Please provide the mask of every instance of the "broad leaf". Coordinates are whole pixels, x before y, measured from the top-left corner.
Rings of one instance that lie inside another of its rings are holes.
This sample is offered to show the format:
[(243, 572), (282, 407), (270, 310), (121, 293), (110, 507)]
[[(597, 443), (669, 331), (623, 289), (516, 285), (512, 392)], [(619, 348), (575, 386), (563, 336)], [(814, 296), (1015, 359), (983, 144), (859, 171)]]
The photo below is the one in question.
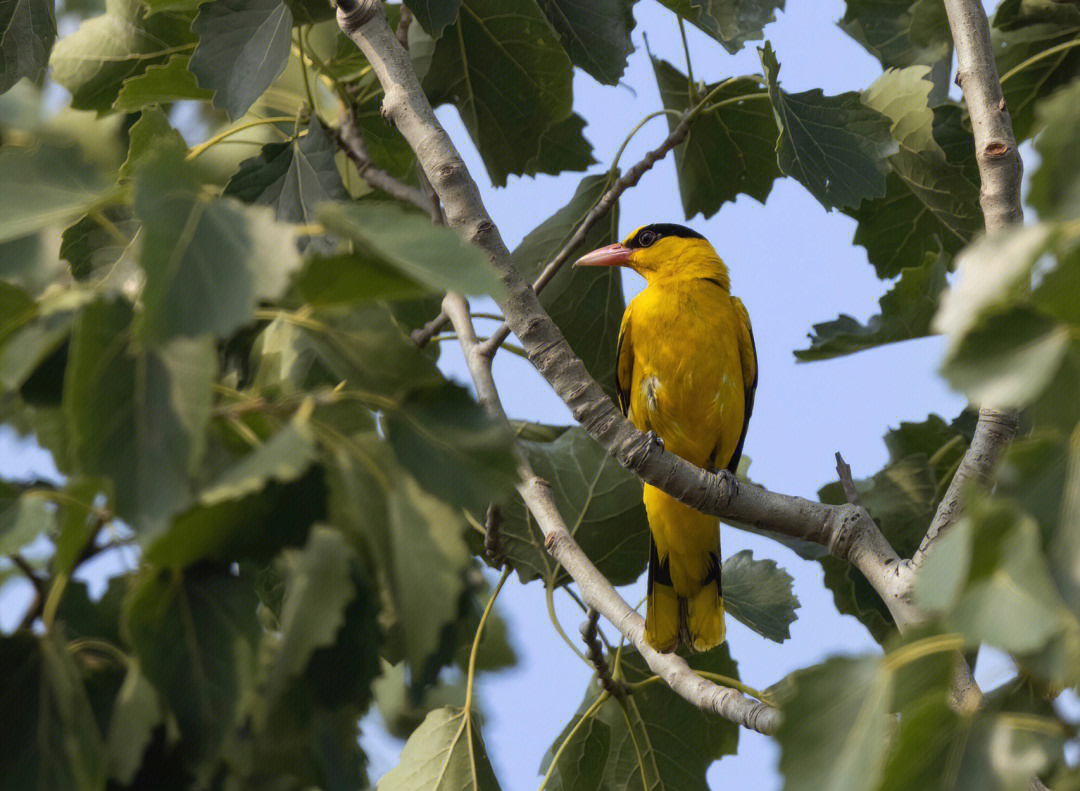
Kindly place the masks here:
[(244, 161), (226, 185), (223, 194), (235, 197), (247, 203), (271, 206), (274, 210), (276, 219), (283, 222), (314, 223), (316, 205), (326, 201), (342, 201), (348, 198), (334, 159), (338, 149), (330, 133), (317, 117), (313, 117), (308, 127), (308, 134), (288, 142), (266, 144), (258, 156)]
[(0, 482), (0, 553), (7, 555), (17, 552), (40, 536), (48, 534), (54, 530), (55, 518), (50, 507), (50, 500), (41, 493), (29, 492), (23, 493), (23, 487), (17, 485)]
[(500, 788), (487, 755), (477, 718), (473, 712), (457, 708), (445, 707), (431, 712), (420, 727), (411, 735), (401, 753), (399, 764), (388, 772), (378, 783), (378, 791), (496, 791)]
[[(890, 169), (884, 198), (864, 201), (851, 215), (860, 222), (854, 241), (866, 247), (868, 256), (880, 278), (895, 277), (903, 269), (920, 265), (927, 253), (955, 253), (981, 230), (983, 225), (973, 156), (966, 158), (971, 136), (961, 125), (952, 123), (952, 114), (943, 109), (938, 118), (928, 104), (932, 85), (927, 78), (928, 67), (919, 66), (888, 71), (863, 93), (863, 103), (890, 117), (892, 134), (900, 149), (889, 158)], [(957, 162), (948, 159), (942, 145), (954, 146), (953, 137), (958, 134), (965, 144), (965, 160)]]
[(1037, 102), (1080, 75), (1080, 49), (1074, 45), (1080, 31), (1080, 7), (1072, 3), (1049, 2), (1045, 0), (1003, 0), (994, 15), (991, 30), (998, 71), (1014, 131), (1019, 141), (1029, 137), (1033, 131)]
[(632, 9), (634, 0), (540, 0), (541, 7), (557, 32), (574, 65), (580, 67), (602, 84), (616, 85), (624, 72), (628, 56), (632, 49), (630, 34), (635, 24)]
[(534, 175), (541, 174), (558, 175), (567, 171), (582, 172), (596, 162), (591, 144), (583, 135), (585, 120), (579, 114), (573, 113), (566, 118), (551, 125), (541, 134), (539, 150), (526, 166), (525, 175)]
[(505, 426), (488, 416), (462, 387), (448, 382), (437, 388), (420, 390), (407, 397), (397, 409), (386, 413), (386, 436), (399, 461), (423, 487), (445, 502), (480, 512), (491, 502), (504, 498), (517, 481), (517, 466), (512, 450), (512, 436)]
[(36, 314), (36, 305), (32, 297), (21, 288), (6, 281), (0, 281), (0, 345), (4, 342), (12, 333), (27, 323)]
[[(764, 203), (780, 173), (775, 152), (778, 130), (767, 96), (756, 79), (747, 77), (728, 82), (714, 97), (713, 103), (724, 103), (714, 110), (701, 113), (693, 123), (685, 141), (674, 149), (684, 213), (688, 219), (700, 213), (707, 218), (716, 213), (726, 201), (734, 201), (741, 192)], [(684, 112), (697, 104), (715, 85), (699, 86), (691, 95), (688, 78), (667, 62), (653, 57), (653, 67), (665, 108)], [(674, 129), (680, 120), (669, 114), (669, 129)]]
[(847, 0), (845, 15), (838, 25), (882, 62), (884, 68), (935, 64), (950, 53), (951, 40), (944, 5), (936, 0)]
[(102, 524), (108, 511), (97, 502), (107, 489), (107, 484), (99, 479), (69, 479), (57, 504), (56, 518), (57, 530), (54, 541), (56, 550), (52, 561), (54, 573), (70, 574), (82, 558), (84, 552), (90, 548), (90, 542)]
[(200, 87), (214, 91), (213, 105), (226, 110), (232, 119), (240, 118), (282, 72), (289, 58), (293, 17), (287, 5), (281, 0), (215, 0), (202, 4), (191, 28), (199, 37), (199, 43), (192, 54), (188, 68), (196, 77)]
[(72, 92), (72, 107), (105, 113), (111, 109), (125, 81), (141, 74), (150, 66), (162, 63), (172, 53), (190, 48), (194, 38), (189, 29), (190, 19), (170, 12), (152, 14), (140, 0), (106, 0), (106, 13), (83, 22), (76, 32), (58, 40), (51, 57), (52, 78)]
[(778, 163), (783, 172), (796, 178), (828, 209), (837, 206), (855, 208), (864, 199), (884, 196), (885, 191), (886, 159), (897, 151), (897, 145), (890, 135), (890, 122), (887, 116), (863, 104), (858, 94), (850, 92), (833, 97), (826, 97), (820, 89), (794, 94), (781, 90), (778, 81), (779, 65), (770, 44), (766, 44), (760, 53), (768, 85), (768, 92), (780, 134), (777, 145)]
[(728, 52), (734, 53), (740, 50), (746, 42), (762, 39), (764, 26), (775, 20), (775, 10), (784, 8), (784, 0), (660, 0), (670, 9), (722, 44)]
[[(601, 572), (615, 585), (627, 584), (635, 580), (644, 569), (648, 558), (648, 523), (641, 497), (641, 481), (622, 467), (580, 428), (571, 428), (551, 443), (523, 442), (536, 475), (550, 483), (556, 505), (577, 542)], [(515, 498), (503, 510), (505, 520), (500, 533), (507, 559), (524, 583), (540, 577), (549, 587), (570, 582), (569, 574), (545, 551), (543, 534), (519, 498)]]
[(62, 633), (39, 636), (24, 631), (0, 637), (0, 676), (6, 680), (0, 698), (5, 714), (5, 748), (0, 755), (0, 787), (6, 791), (51, 791), (56, 788), (75, 791), (100, 791), (105, 788), (106, 770), (102, 740), (80, 674), (63, 642)]
[(152, 106), (142, 110), (137, 121), (132, 125), (128, 133), (128, 150), (127, 157), (119, 169), (120, 179), (132, 179), (137, 175), (146, 163), (151, 161), (164, 150), (175, 151), (177, 160), (188, 151), (186, 143), (180, 133), (172, 127), (166, 114), (160, 107)]
[(182, 736), (204, 756), (220, 750), (220, 740), (238, 717), (242, 697), (250, 683), (261, 629), (255, 617), (257, 600), (248, 578), (231, 574), (225, 567), (208, 565), (184, 571), (150, 569), (130, 588), (123, 605), (124, 627), (144, 673), (174, 715)]
[(1071, 132), (1080, 126), (1080, 81), (1076, 81), (1041, 103), (1037, 107), (1038, 126), (1041, 130), (1035, 142), (1040, 164), (1032, 176), (1028, 200), (1044, 219), (1059, 217), (1065, 220), (1080, 215), (1080, 153), (1075, 145), (1075, 137)]
[(292, 229), (275, 223), (268, 208), (247, 207), (228, 199), (205, 199), (197, 171), (183, 164), (181, 153), (167, 149), (150, 158), (136, 178), (134, 206), (136, 215), (143, 221), (140, 263), (147, 276), (142, 296), (143, 310), (136, 323), (136, 335), (144, 341), (157, 342), (179, 335), (194, 336), (206, 333), (225, 335), (250, 320), (257, 300), (277, 297), (286, 287), (290, 272), (300, 264)]
[[(571, 252), (568, 261), (540, 294), (540, 302), (559, 326), (567, 340), (593, 376), (610, 395), (614, 395), (617, 339), (625, 303), (620, 272), (614, 268), (586, 271), (568, 265), (577, 257), (593, 249), (618, 240), (618, 208), (617, 204), (593, 226), (580, 246)], [(570, 202), (530, 232), (512, 254), (514, 263), (526, 280), (533, 281), (570, 238), (581, 222), (609, 187), (607, 176), (587, 176), (579, 184)]]
[(864, 324), (845, 314), (832, 321), (814, 325), (809, 348), (795, 353), (796, 358), (802, 361), (829, 359), (879, 346), (929, 335), (931, 322), (938, 308), (939, 299), (946, 286), (946, 265), (944, 253), (928, 253), (922, 265), (901, 270), (899, 281), (880, 299), (880, 313), (873, 316)]
[[(648, 683), (621, 699), (608, 698), (573, 736), (552, 773), (548, 788), (563, 791), (591, 788), (618, 789), (655, 789), (659, 791), (707, 791), (705, 773), (713, 761), (736, 752), (739, 736), (737, 726), (723, 719), (704, 713), (678, 696), (662, 683)], [(692, 668), (737, 679), (737, 666), (724, 645), (707, 653), (691, 655), (688, 660)], [(652, 672), (637, 652), (624, 651), (618, 664), (619, 674), (628, 683), (640, 682), (652, 677)], [(590, 685), (576, 715), (566, 727), (546, 754), (541, 770), (547, 770), (554, 754), (598, 697), (599, 685)], [(592, 783), (599, 771), (600, 783)]]
[(153, 350), (133, 350), (127, 342), (133, 310), (123, 299), (96, 302), (85, 308), (75, 323), (64, 384), (64, 411), (77, 471), (113, 479), (118, 513), (140, 526), (145, 519), (155, 523), (189, 503), (191, 495), (190, 476), (195, 472), (205, 445), (205, 432), (210, 410), (211, 386), (217, 367), (214, 347), (208, 338), (176, 340)]
[(48, 64), (49, 58), (57, 33), (53, 4), (47, 0), (13, 0), (0, 6), (0, 93), (6, 92), (21, 78), (26, 77), (36, 82), (43, 74)]
[(213, 97), (213, 91), (199, 86), (194, 74), (188, 70), (189, 56), (185, 54), (173, 54), (165, 64), (150, 66), (141, 75), (125, 80), (113, 106), (117, 110), (132, 112), (154, 104), (165, 104), (181, 100), (205, 100)]
[(321, 206), (317, 215), (329, 231), (352, 241), (355, 256), (360, 263), (370, 263), (374, 269), (395, 271), (420, 285), (436, 291), (454, 290), (468, 294), (502, 294), (502, 286), (477, 247), (463, 243), (457, 234), (445, 227), (432, 224), (428, 218), (392, 203), (368, 201), (357, 203), (334, 203)]
[(458, 15), (462, 0), (409, 0), (405, 3), (413, 13), (417, 21), (434, 39), (442, 36), (446, 26), (454, 23)]
[(85, 215), (63, 231), (59, 253), (60, 258), (68, 261), (73, 276), (79, 280), (86, 280), (96, 271), (110, 271), (129, 247), (139, 224), (131, 215), (128, 207), (114, 207), (99, 214)]
[(156, 690), (143, 674), (137, 662), (133, 662), (130, 666), (117, 696), (109, 723), (105, 746), (109, 767), (109, 776), (124, 785), (130, 785), (143, 762), (143, 756), (153, 737), (154, 729), (161, 725), (163, 715)]
[(95, 167), (85, 162), (80, 151), (75, 148), (57, 148), (43, 145), (30, 150), (6, 146), (0, 154), (0, 183), (5, 184), (0, 199), (0, 242), (5, 242), (35, 233), (54, 224), (67, 224), (91, 208), (107, 203), (115, 192)]
[(721, 575), (723, 599), (726, 611), (757, 633), (776, 642), (782, 642), (790, 637), (790, 626), (797, 618), (795, 610), (800, 607), (799, 601), (793, 592), (793, 578), (772, 560), (754, 560), (750, 550), (743, 550), (723, 561)]
[(570, 115), (572, 102), (572, 66), (552, 27), (533, 0), (464, 0), (455, 26), (437, 40), (424, 87), (433, 104), (454, 102), (497, 187), (505, 184), (508, 175), (526, 173), (538, 151), (544, 130)]

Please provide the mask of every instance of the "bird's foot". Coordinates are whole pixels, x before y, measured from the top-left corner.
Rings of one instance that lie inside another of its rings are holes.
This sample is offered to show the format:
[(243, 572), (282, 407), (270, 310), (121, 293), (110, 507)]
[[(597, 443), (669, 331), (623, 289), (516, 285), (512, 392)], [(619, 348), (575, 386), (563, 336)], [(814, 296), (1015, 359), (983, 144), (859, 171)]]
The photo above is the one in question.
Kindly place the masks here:
[(665, 449), (665, 444), (663, 439), (653, 430), (649, 430), (646, 435), (650, 443), (658, 447), (662, 453)]
[(708, 472), (715, 476), (717, 488), (723, 493), (725, 500), (729, 503), (736, 492), (738, 486), (736, 476), (729, 470), (725, 468), (719, 469), (709, 467)]

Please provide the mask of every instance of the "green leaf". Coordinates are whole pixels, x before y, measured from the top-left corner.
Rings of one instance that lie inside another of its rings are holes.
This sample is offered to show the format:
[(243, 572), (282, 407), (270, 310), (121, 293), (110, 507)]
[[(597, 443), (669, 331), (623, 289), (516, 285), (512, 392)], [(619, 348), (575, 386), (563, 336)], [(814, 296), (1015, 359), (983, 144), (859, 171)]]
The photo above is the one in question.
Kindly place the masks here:
[(291, 679), (302, 673), (316, 650), (332, 645), (344, 622), (346, 607), (354, 597), (355, 591), (350, 576), (353, 551), (345, 542), (340, 532), (327, 527), (317, 526), (311, 531), (305, 549), (291, 551), (284, 561), (290, 569), (281, 613), (279, 635), (270, 640), (272, 658), (264, 671), (265, 685), (263, 694), (272, 701), (278, 697)]
[(446, 26), (453, 24), (457, 18), (462, 0), (408, 0), (406, 4), (424, 30), (436, 39), (442, 36)]
[(585, 120), (579, 114), (573, 113), (566, 118), (551, 125), (541, 134), (539, 151), (529, 162), (525, 171), (526, 175), (548, 174), (557, 175), (567, 171), (583, 172), (596, 162), (592, 146), (583, 134)]
[[(1076, 530), (1080, 522), (1080, 431), (1074, 430), (1068, 446), (1068, 459), (1065, 479), (1063, 483), (1060, 504), (1060, 518), (1051, 538), (1048, 556), (1057, 586), (1074, 614), (1080, 617), (1080, 531)], [(1046, 464), (1038, 468), (1037, 481), (1046, 477), (1045, 472)]]
[(1080, 215), (1080, 153), (1077, 149), (1072, 131), (1080, 126), (1080, 80), (1062, 89), (1038, 104), (1036, 112), (1040, 132), (1034, 141), (1040, 164), (1032, 176), (1028, 200), (1044, 219), (1055, 218), (1068, 219)]
[(761, 40), (765, 26), (775, 20), (775, 10), (784, 8), (784, 0), (660, 0), (663, 4), (716, 40), (730, 53), (738, 52), (748, 41)]
[[(588, 369), (609, 395), (614, 395), (617, 339), (622, 316), (626, 306), (620, 273), (616, 268), (588, 271), (564, 265), (540, 294), (541, 303), (561, 329), (569, 343)], [(526, 280), (533, 281), (575, 232), (578, 226), (609, 186), (607, 177), (598, 175), (583, 178), (569, 203), (530, 232), (512, 254), (514, 264)], [(569, 260), (598, 247), (618, 241), (618, 208), (617, 204), (593, 226), (580, 246), (571, 252)]]
[(188, 68), (196, 77), (200, 87), (214, 91), (213, 105), (224, 109), (234, 121), (241, 117), (283, 71), (289, 58), (293, 17), (287, 5), (281, 0), (214, 0), (202, 5), (192, 25), (192, 30), (199, 35), (199, 43), (192, 54)]
[(212, 382), (216, 372), (216, 352), (209, 338), (175, 340), (157, 349), (134, 351), (127, 343), (133, 309), (120, 298), (111, 301), (100, 300), (84, 308), (75, 323), (64, 382), (64, 412), (77, 472), (90, 476), (108, 476), (114, 483), (118, 513), (138, 526), (146, 522), (157, 522), (187, 504), (191, 496), (190, 476), (196, 471), (205, 445), (205, 431), (209, 418)]
[(258, 156), (244, 161), (226, 185), (223, 194), (235, 197), (245, 202), (274, 207), (276, 219), (285, 222), (314, 223), (316, 205), (325, 201), (342, 201), (348, 198), (334, 159), (338, 149), (330, 133), (317, 117), (313, 117), (308, 127), (308, 135), (283, 143), (275, 143), (264, 145)]
[(87, 211), (110, 200), (113, 189), (96, 168), (85, 162), (77, 149), (42, 145), (30, 150), (6, 146), (0, 153), (0, 181), (6, 186), (0, 195), (0, 242), (6, 242), (35, 233), (55, 224), (66, 224)]
[[(1070, 3), (1058, 3), (1045, 0), (1003, 0), (993, 17), (991, 35), (1005, 99), (1016, 137), (1022, 141), (1031, 135), (1034, 129), (1036, 109), (1039, 101), (1080, 75), (1080, 48), (1074, 45), (1080, 33), (1080, 7)], [(1061, 50), (1049, 51), (1063, 45)]]
[(175, 716), (182, 736), (204, 757), (220, 748), (221, 739), (241, 712), (241, 698), (250, 684), (261, 629), (254, 615), (258, 601), (247, 578), (231, 574), (223, 567), (207, 565), (181, 572), (173, 570), (149, 570), (130, 588), (123, 605), (124, 627), (144, 673)]
[(455, 27), (436, 41), (431, 64), (423, 85), (433, 105), (450, 102), (455, 104), (496, 186), (504, 186), (508, 175), (526, 173), (539, 150), (544, 130), (569, 116), (572, 108), (572, 65), (549, 22), (533, 0), (464, 0)]
[(199, 86), (195, 76), (188, 68), (190, 56), (185, 54), (173, 54), (166, 63), (149, 67), (141, 75), (125, 80), (113, 106), (116, 110), (132, 112), (154, 104), (165, 104), (182, 100), (205, 100), (213, 97), (213, 91)]
[(380, 269), (399, 272), (417, 283), (436, 291), (454, 290), (468, 294), (503, 294), (503, 288), (478, 248), (464, 243), (457, 234), (446, 227), (432, 224), (428, 218), (393, 203), (368, 201), (364, 202), (323, 204), (316, 214), (327, 229), (352, 241), (356, 258), (362, 262), (369, 262)]
[(270, 440), (243, 457), (199, 493), (199, 502), (209, 506), (225, 501), (239, 499), (263, 489), (270, 480), (285, 483), (298, 479), (316, 459), (316, 450), (311, 430), (305, 419), (297, 417), (273, 436)]
[(396, 269), (389, 268), (375, 259), (367, 259), (351, 253), (323, 257), (318, 255), (309, 256), (302, 269), (293, 277), (293, 285), (298, 295), (306, 302), (316, 306), (347, 305), (366, 300), (407, 300), (440, 293), (437, 289), (420, 283)]
[[(638, 688), (622, 699), (608, 698), (593, 715), (592, 721), (579, 729), (560, 758), (547, 787), (554, 790), (594, 788), (614, 789), (645, 788), (661, 791), (708, 791), (705, 773), (713, 761), (736, 752), (739, 736), (737, 726), (725, 720), (706, 714), (678, 696), (663, 683), (652, 682)], [(726, 644), (707, 653), (690, 655), (688, 661), (692, 668), (737, 679), (739, 673)], [(591, 683), (579, 710), (545, 755), (541, 771), (548, 769), (554, 754), (599, 695), (599, 686)], [(618, 666), (626, 682), (636, 683), (652, 677), (652, 673), (638, 653), (624, 651)], [(585, 785), (596, 774), (598, 766), (601, 770), (601, 783)]]
[[(685, 141), (675, 148), (676, 167), (684, 211), (688, 219), (700, 213), (707, 218), (716, 213), (726, 201), (734, 201), (741, 192), (764, 203), (776, 178), (781, 176), (775, 153), (778, 131), (773, 114), (757, 79), (746, 77), (732, 80), (714, 96), (714, 103), (725, 103), (714, 110), (701, 113), (695, 120)], [(652, 62), (664, 107), (681, 113), (696, 105), (715, 85), (698, 86), (691, 95), (688, 78), (663, 59), (653, 58)], [(669, 129), (675, 129), (680, 119), (668, 115)]]
[(53, 4), (47, 0), (14, 0), (0, 6), (0, 93), (7, 92), (22, 76), (36, 82), (44, 74), (57, 33)]
[(388, 772), (378, 783), (378, 791), (497, 791), (500, 787), (491, 766), (475, 715), (470, 711), (457, 708), (446, 707), (432, 711), (407, 741), (402, 751), (399, 764)]
[(109, 724), (105, 746), (109, 767), (109, 777), (126, 786), (132, 783), (142, 764), (144, 754), (152, 739), (154, 730), (162, 723), (162, 713), (156, 690), (142, 673), (138, 663), (134, 662), (130, 665), (115, 702)]
[(721, 577), (724, 604), (726, 611), (757, 633), (776, 642), (782, 642), (790, 637), (790, 626), (797, 618), (795, 611), (801, 606), (793, 591), (793, 578), (772, 560), (753, 560), (751, 550), (743, 550), (728, 558), (723, 563)]
[(868, 256), (880, 278), (895, 277), (903, 269), (920, 265), (928, 253), (955, 253), (982, 230), (983, 224), (973, 157), (957, 163), (948, 159), (938, 137), (953, 147), (952, 135), (961, 135), (970, 146), (970, 132), (950, 123), (949, 115), (943, 112), (939, 120), (928, 104), (932, 84), (927, 78), (929, 67), (918, 66), (899, 70), (889, 70), (862, 94), (863, 102), (892, 119), (891, 131), (900, 149), (889, 158), (890, 171), (884, 198), (865, 201), (850, 214), (860, 223), (854, 241), (866, 247)]
[(28, 322), (36, 314), (36, 304), (32, 297), (21, 288), (6, 281), (0, 281), (0, 346), (15, 331)]
[(0, 698), (5, 714), (5, 748), (0, 755), (0, 789), (7, 791), (51, 791), (56, 788), (75, 791), (103, 791), (107, 777), (102, 740), (79, 673), (63, 643), (62, 632), (38, 637), (26, 631), (0, 637), (0, 677), (6, 680)]
[(119, 176), (124, 179), (133, 179), (147, 163), (153, 161), (160, 151), (168, 149), (186, 155), (189, 149), (180, 133), (172, 127), (166, 114), (160, 107), (152, 106), (141, 111), (139, 118), (131, 127), (128, 134), (129, 141), (127, 157), (119, 170)]
[(977, 502), (968, 504), (962, 519), (940, 538), (916, 580), (915, 599), (919, 606), (942, 615), (945, 627), (963, 633), (972, 645), (984, 642), (1007, 651), (1026, 653), (1038, 650), (1051, 638), (1062, 631), (1066, 624), (1064, 603), (1053, 585), (1051, 573), (1042, 551), (1039, 529), (1034, 520), (1007, 502)]
[[(615, 585), (629, 584), (639, 576), (647, 564), (649, 535), (647, 519), (642, 501), (640, 480), (622, 467), (582, 430), (575, 427), (568, 430), (551, 443), (523, 442), (535, 474), (550, 483), (555, 503), (577, 542), (605, 577)], [(549, 587), (570, 582), (569, 574), (545, 551), (543, 534), (519, 498), (515, 498), (503, 509), (504, 522), (501, 532), (506, 557), (524, 583), (541, 577)]]
[(797, 359), (807, 361), (828, 359), (887, 344), (923, 337), (930, 334), (930, 324), (938, 308), (939, 299), (946, 286), (946, 261), (944, 253), (928, 253), (922, 266), (902, 269), (898, 282), (880, 300), (880, 313), (873, 316), (864, 324), (845, 314), (832, 321), (814, 325), (809, 349), (794, 352)]
[(169, 12), (154, 13), (138, 0), (106, 0), (106, 13), (83, 22), (77, 31), (60, 39), (54, 47), (51, 58), (52, 78), (72, 92), (72, 108), (98, 111), (102, 114), (110, 111), (125, 81), (143, 73), (148, 67), (162, 63), (171, 54), (189, 49), (195, 39), (189, 29), (190, 18)]
[(287, 286), (290, 272), (300, 266), (292, 229), (275, 223), (268, 208), (245, 206), (229, 199), (205, 199), (199, 174), (182, 161), (182, 153), (170, 148), (152, 155), (141, 169), (135, 183), (134, 213), (143, 221), (140, 263), (147, 276), (142, 295), (143, 308), (134, 330), (141, 340), (154, 343), (179, 335), (196, 336), (205, 333), (225, 335), (251, 320), (257, 300), (276, 298)]
[(407, 397), (397, 410), (389, 411), (386, 416), (386, 436), (399, 461), (424, 488), (444, 501), (479, 512), (486, 508), (488, 503), (506, 496), (517, 482), (517, 465), (512, 450), (513, 437), (505, 426), (489, 417), (464, 388), (448, 382), (437, 388), (419, 390)]
[(887, 116), (863, 104), (858, 94), (850, 92), (833, 97), (826, 97), (820, 89), (794, 94), (781, 90), (778, 83), (779, 64), (769, 43), (759, 50), (768, 85), (768, 92), (780, 134), (777, 144), (778, 164), (783, 172), (798, 179), (828, 210), (835, 206), (856, 208), (863, 199), (883, 196), (885, 192), (886, 159), (897, 151), (897, 145), (890, 135), (890, 122)]
[(132, 218), (128, 207), (113, 207), (95, 215), (87, 214), (63, 231), (59, 254), (60, 258), (69, 262), (72, 275), (79, 280), (86, 280), (96, 271), (109, 271), (121, 258), (130, 245), (140, 224)]
[(106, 491), (106, 483), (99, 479), (68, 479), (61, 497), (57, 498), (55, 553), (52, 563), (53, 574), (69, 574), (75, 568), (102, 523), (102, 514), (106, 512), (104, 508), (99, 508), (96, 500)]
[(23, 493), (23, 487), (17, 485), (0, 482), (0, 554), (7, 555), (18, 551), (38, 537), (52, 531), (55, 521), (48, 498), (42, 493), (29, 492)]
[(933, 0), (847, 0), (845, 16), (839, 21), (839, 26), (878, 59), (884, 68), (935, 64), (950, 53), (951, 40), (944, 5)]
[(628, 56), (633, 49), (630, 36), (635, 24), (632, 8), (634, 0), (601, 0), (595, 3), (584, 0), (540, 0), (541, 7), (558, 34), (574, 65), (580, 67), (602, 84), (616, 85), (624, 73)]

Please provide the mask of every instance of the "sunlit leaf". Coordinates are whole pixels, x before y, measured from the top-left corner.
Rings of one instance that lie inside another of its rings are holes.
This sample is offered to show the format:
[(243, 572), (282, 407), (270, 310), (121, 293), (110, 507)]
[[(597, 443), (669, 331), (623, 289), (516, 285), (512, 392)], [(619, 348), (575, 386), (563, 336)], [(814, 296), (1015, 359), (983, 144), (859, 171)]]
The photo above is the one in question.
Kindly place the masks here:
[(467, 710), (446, 707), (431, 712), (420, 727), (412, 734), (402, 751), (399, 764), (388, 772), (378, 783), (379, 791), (497, 791), (500, 787), (492, 769), (480, 731), (480, 726), (474, 713)]

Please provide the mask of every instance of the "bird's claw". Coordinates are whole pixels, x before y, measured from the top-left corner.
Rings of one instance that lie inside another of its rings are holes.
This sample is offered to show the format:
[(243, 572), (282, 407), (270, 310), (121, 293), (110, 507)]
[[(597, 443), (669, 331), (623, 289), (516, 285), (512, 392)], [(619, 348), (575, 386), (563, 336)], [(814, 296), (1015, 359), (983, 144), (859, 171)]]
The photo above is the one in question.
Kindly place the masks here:
[(650, 443), (658, 447), (663, 452), (665, 449), (665, 444), (663, 439), (653, 430), (649, 430), (646, 435)]

